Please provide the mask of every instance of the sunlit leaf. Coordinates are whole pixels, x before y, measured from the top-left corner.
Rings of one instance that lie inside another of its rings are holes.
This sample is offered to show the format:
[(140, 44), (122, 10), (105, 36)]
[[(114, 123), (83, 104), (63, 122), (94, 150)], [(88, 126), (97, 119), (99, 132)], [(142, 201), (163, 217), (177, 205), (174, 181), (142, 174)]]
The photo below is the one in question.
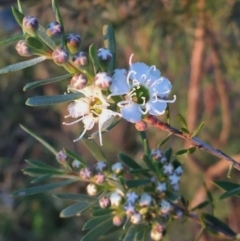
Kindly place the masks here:
[(115, 187), (121, 190), (122, 191), (126, 190), (125, 189), (124, 186), (120, 183), (118, 183), (120, 182), (110, 178), (107, 178), (107, 181), (110, 185)]
[(103, 32), (104, 46), (111, 51), (112, 55), (112, 57), (109, 64), (109, 72), (112, 73), (114, 71), (116, 62), (116, 44), (114, 30), (112, 26), (110, 25), (104, 25), (103, 28)]
[(109, 214), (101, 216), (91, 218), (91, 219), (86, 222), (82, 229), (82, 230), (86, 230), (91, 229), (98, 225), (104, 221), (109, 218), (113, 218), (113, 214)]
[(12, 12), (15, 19), (20, 26), (22, 26), (22, 23), (24, 16), (19, 10), (13, 7), (12, 8)]
[(46, 61), (46, 57), (42, 56), (39, 57), (25, 61), (13, 64), (8, 66), (1, 69), (0, 70), (0, 74), (3, 74), (16, 71), (32, 66), (44, 61), (45, 59)]
[(23, 189), (13, 192), (11, 196), (16, 197), (20, 197), (25, 196), (32, 195), (45, 192), (48, 191), (61, 187), (65, 186), (77, 181), (78, 180), (71, 179), (70, 180), (66, 180), (61, 182), (54, 183), (38, 186), (33, 187), (29, 188)]
[(97, 49), (95, 45), (96, 44), (91, 44), (89, 48), (89, 55), (92, 62), (93, 67), (95, 75), (98, 71), (99, 67), (99, 59), (97, 53)]
[(78, 99), (84, 96), (83, 94), (79, 92), (80, 93), (68, 94), (61, 95), (49, 96), (37, 96), (31, 97), (26, 101), (26, 105), (31, 106), (42, 106), (58, 104), (66, 102), (74, 101), (72, 100)]
[(169, 140), (172, 135), (172, 133), (171, 133), (166, 137), (158, 144), (158, 148), (159, 148)]
[(181, 114), (177, 114), (179, 115), (177, 116), (179, 121), (181, 125), (181, 127), (182, 127), (188, 130), (188, 127), (186, 121), (182, 115)]
[(18, 8), (19, 12), (23, 14), (23, 9), (22, 4), (20, 0), (17, 0)]
[(31, 89), (44, 85), (53, 83), (68, 79), (69, 78), (73, 75), (69, 74), (66, 74), (66, 75), (56, 77), (49, 79), (44, 80), (40, 80), (29, 83), (24, 86), (23, 90), (26, 91), (30, 89)]
[(29, 134), (42, 144), (44, 146), (51, 152), (55, 155), (58, 153), (55, 149), (44, 140), (38, 135), (29, 129), (25, 127), (22, 125), (19, 126), (23, 129), (23, 130)]
[(15, 36), (14, 36), (5, 40), (0, 41), (0, 45), (3, 45), (9, 43), (15, 42), (15, 41), (24, 39), (24, 34), (20, 34)]
[(193, 137), (197, 135), (204, 125), (204, 122), (201, 122), (193, 132), (191, 135)]
[(65, 218), (71, 217), (76, 215), (80, 215), (92, 206), (95, 203), (83, 202), (79, 202), (77, 203), (76, 203), (72, 205), (68, 206), (68, 207), (61, 211), (60, 216), (60, 217)]
[(97, 198), (91, 196), (78, 193), (59, 193), (52, 195), (57, 198), (70, 200), (74, 201), (89, 202), (96, 202), (97, 200)]
[[(214, 181), (213, 183), (217, 186), (224, 190), (228, 192), (229, 191), (236, 190), (234, 189), (240, 188), (240, 185), (235, 183), (224, 181)], [(240, 192), (238, 195), (237, 193), (234, 195), (239, 196), (240, 196)]]

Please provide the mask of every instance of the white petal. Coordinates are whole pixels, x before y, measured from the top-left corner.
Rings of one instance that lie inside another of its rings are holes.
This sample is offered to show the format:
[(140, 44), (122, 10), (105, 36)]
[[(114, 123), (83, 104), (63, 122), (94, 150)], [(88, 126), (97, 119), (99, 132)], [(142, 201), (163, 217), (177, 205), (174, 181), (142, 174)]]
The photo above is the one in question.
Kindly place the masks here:
[(113, 78), (112, 79), (112, 83), (110, 87), (111, 95), (111, 96), (127, 94), (129, 92), (130, 88), (127, 82), (127, 78), (126, 80), (127, 75), (127, 71), (124, 69), (116, 69), (114, 72)]
[(149, 112), (151, 115), (155, 115), (155, 116), (164, 114), (167, 107), (167, 103), (163, 102), (156, 102), (150, 101), (146, 104), (149, 105), (150, 109)]
[(133, 104), (128, 104), (122, 107), (121, 110), (122, 117), (128, 121), (132, 123), (135, 123), (141, 120), (141, 115), (142, 115), (139, 109), (139, 108), (138, 104), (132, 103)]
[(80, 100), (76, 101), (73, 102), (69, 104), (68, 109), (69, 113), (71, 117), (75, 118), (85, 115), (89, 113), (89, 99), (87, 98), (81, 98)]
[(91, 130), (93, 127), (95, 123), (96, 119), (90, 114), (87, 116), (85, 116), (85, 117), (82, 121), (84, 125), (86, 131), (87, 130)]

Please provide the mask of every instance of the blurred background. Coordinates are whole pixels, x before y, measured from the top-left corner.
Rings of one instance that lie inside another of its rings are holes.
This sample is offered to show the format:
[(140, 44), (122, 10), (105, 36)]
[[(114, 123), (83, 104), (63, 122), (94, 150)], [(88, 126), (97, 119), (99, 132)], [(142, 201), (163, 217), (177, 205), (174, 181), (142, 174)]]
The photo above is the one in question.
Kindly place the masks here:
[[(191, 132), (201, 121), (206, 122), (198, 137), (240, 161), (239, 139), (240, 135), (240, 82), (239, 78), (240, 62), (240, 2), (236, 0), (150, 0), (146, 1), (136, 0), (123, 1), (111, 0), (60, 0), (59, 4), (67, 33), (76, 32), (82, 36), (82, 51), (88, 51), (88, 46), (94, 42), (98, 48), (103, 47), (102, 28), (103, 24), (112, 24), (115, 30), (117, 45), (117, 67), (127, 68), (130, 55), (134, 52), (134, 61), (142, 61), (149, 65), (154, 65), (173, 83), (172, 94), (177, 95), (177, 101), (170, 105), (172, 126), (180, 128), (177, 118), (179, 112), (185, 117)], [(93, 164), (94, 160), (81, 142), (74, 143), (71, 141), (81, 134), (81, 126), (75, 125), (69, 127), (61, 124), (67, 112), (67, 104), (35, 108), (24, 105), (27, 98), (36, 95), (53, 95), (65, 93), (68, 81), (44, 86), (24, 93), (23, 86), (29, 82), (58, 76), (65, 73), (65, 70), (48, 60), (36, 66), (20, 71), (0, 76), (0, 226), (0, 241), (41, 241), (45, 240), (52, 241), (80, 240), (83, 234), (81, 229), (88, 215), (66, 219), (59, 219), (59, 213), (68, 203), (54, 198), (49, 193), (14, 199), (9, 196), (15, 190), (30, 186), (31, 178), (22, 174), (21, 169), (26, 166), (24, 159), (42, 160), (50, 165), (56, 165), (56, 159), (31, 137), (20, 129), (19, 124), (22, 124), (39, 134), (60, 151), (63, 146), (77, 152)], [(230, 225), (234, 231), (240, 232), (240, 199), (235, 197), (222, 201), (216, 201), (221, 192), (213, 186), (211, 180), (227, 180), (228, 163), (198, 150), (194, 155), (184, 155), (179, 157), (185, 172), (182, 179), (180, 193), (194, 206), (206, 199), (206, 193), (203, 187), (204, 180), (215, 199), (215, 215)], [(123, 121), (104, 137), (104, 151), (111, 162), (117, 161), (117, 151), (124, 151), (139, 159), (142, 154), (140, 139), (135, 130), (133, 125)], [(22, 32), (12, 16), (10, 7), (16, 5), (16, 1), (0, 0), (0, 36), (2, 40)], [(36, 1), (22, 0), (26, 15), (35, 15), (43, 26), (55, 20), (51, 8), (51, 0)], [(165, 240), (178, 241), (194, 240), (200, 226), (188, 220), (183, 223), (177, 222), (170, 226), (169, 233)], [(0, 46), (0, 68), (27, 59), (18, 55), (13, 44)], [(149, 127), (148, 132), (151, 148), (155, 147), (167, 134)], [(172, 147), (175, 152), (190, 145), (173, 136), (162, 148)], [(85, 187), (80, 184), (65, 188), (65, 192), (84, 192)], [(233, 171), (230, 181), (239, 183), (239, 171)], [(219, 240), (205, 233), (200, 241)], [(117, 240), (110, 236), (101, 240)], [(166, 118), (161, 116), (161, 121)], [(205, 212), (210, 211), (206, 207)]]

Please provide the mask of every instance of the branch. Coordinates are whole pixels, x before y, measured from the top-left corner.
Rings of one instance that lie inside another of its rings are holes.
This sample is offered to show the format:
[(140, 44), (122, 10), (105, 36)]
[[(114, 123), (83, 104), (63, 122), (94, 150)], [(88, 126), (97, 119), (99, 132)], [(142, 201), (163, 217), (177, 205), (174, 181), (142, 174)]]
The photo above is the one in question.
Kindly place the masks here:
[(203, 150), (221, 159), (227, 160), (228, 161), (232, 163), (233, 167), (239, 170), (240, 170), (240, 163), (236, 161), (232, 158), (218, 149), (216, 149), (204, 142), (196, 137), (192, 137), (188, 134), (184, 133), (177, 129), (159, 120), (153, 116), (149, 115), (143, 120), (147, 123), (163, 131), (165, 131), (174, 134), (174, 135), (186, 140), (193, 144), (193, 145), (199, 149)]

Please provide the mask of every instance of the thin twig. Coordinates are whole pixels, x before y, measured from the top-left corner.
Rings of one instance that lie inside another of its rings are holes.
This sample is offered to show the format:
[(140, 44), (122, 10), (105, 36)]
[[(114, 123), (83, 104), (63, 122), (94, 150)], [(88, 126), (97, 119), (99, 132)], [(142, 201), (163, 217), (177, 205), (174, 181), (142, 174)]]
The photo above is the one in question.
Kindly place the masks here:
[(231, 162), (236, 169), (240, 170), (240, 163), (236, 161), (232, 158), (218, 149), (216, 149), (196, 137), (192, 137), (188, 134), (184, 133), (181, 131), (159, 120), (153, 116), (149, 115), (144, 119), (146, 123), (150, 124), (161, 130), (171, 133), (177, 136), (190, 142), (196, 147), (199, 149), (206, 151), (215, 156), (228, 161)]

